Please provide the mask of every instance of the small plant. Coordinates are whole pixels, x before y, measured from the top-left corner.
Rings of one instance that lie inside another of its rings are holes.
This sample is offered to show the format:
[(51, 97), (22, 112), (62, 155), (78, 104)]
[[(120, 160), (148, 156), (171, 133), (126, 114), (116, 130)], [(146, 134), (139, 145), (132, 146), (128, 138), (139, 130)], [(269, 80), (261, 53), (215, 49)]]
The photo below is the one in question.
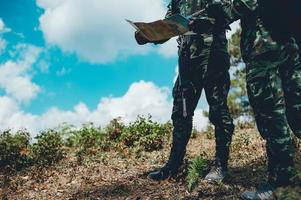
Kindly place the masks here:
[(188, 191), (190, 192), (194, 189), (198, 182), (199, 177), (203, 175), (205, 170), (207, 167), (207, 160), (199, 156), (199, 157), (194, 158), (189, 166), (187, 178), (186, 178), (188, 185)]
[(32, 156), (34, 160), (35, 164), (37, 164), (43, 166), (47, 165), (51, 165), (57, 162), (63, 158), (65, 154), (63, 147), (63, 140), (61, 136), (57, 131), (53, 130), (48, 130), (43, 132), (38, 136), (36, 137), (37, 141), (32, 147)]
[(29, 153), (30, 141), (30, 137), (28, 132), (24, 131), (18, 131), (17, 133), (13, 134), (12, 135), (11, 130), (7, 130), (0, 134), (0, 168), (5, 168), (7, 167), (14, 170), (19, 170), (27, 166), (30, 162)]

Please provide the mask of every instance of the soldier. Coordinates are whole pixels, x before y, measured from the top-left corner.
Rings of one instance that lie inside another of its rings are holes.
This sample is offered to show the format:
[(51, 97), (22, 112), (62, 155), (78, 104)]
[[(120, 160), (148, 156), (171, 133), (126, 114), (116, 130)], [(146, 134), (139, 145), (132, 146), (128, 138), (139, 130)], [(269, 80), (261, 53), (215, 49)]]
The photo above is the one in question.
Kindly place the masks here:
[[(180, 75), (177, 80), (173, 89), (173, 104), (172, 119), (174, 128), (172, 145), (170, 155), (166, 164), (159, 170), (149, 174), (148, 178), (154, 181), (160, 181), (172, 177), (176, 175), (184, 159), (187, 144), (191, 135), (193, 116), (203, 89), (204, 89), (209, 107), (209, 119), (215, 127), (216, 149), (215, 162), (205, 179), (213, 181), (222, 181), (227, 174), (228, 166), (229, 149), (231, 142), (234, 129), (233, 121), (230, 115), (227, 104), (227, 100), (230, 84), (229, 68), (230, 64), (229, 56), (227, 50), (227, 42), (224, 24), (217, 20), (214, 26), (208, 28), (208, 23), (204, 22), (196, 16), (190, 24), (193, 31), (198, 33), (194, 35), (182, 36), (178, 39), (179, 47), (179, 55)], [(204, 9), (208, 3), (208, 0), (172, 0), (168, 7), (167, 17), (178, 13), (187, 17), (200, 10)], [(144, 44), (148, 42), (139, 32), (136, 35), (136, 39), (139, 44)], [(201, 15), (206, 18), (206, 11)]]
[(274, 191), (277, 187), (289, 185), (292, 171), (294, 150), (286, 116), (286, 113), (291, 126), (296, 136), (300, 137), (300, 124), (301, 86), (301, 74), (298, 47), (294, 38), (289, 37), (284, 40), (282, 44), (272, 39), (271, 34), (266, 28), (262, 21), (263, 12), (258, 5), (256, 0), (234, 0), (232, 4), (219, 1), (219, 3), (213, 4), (209, 10), (212, 16), (219, 16), (224, 15), (229, 23), (238, 19), (241, 19), (242, 32), (241, 37), (241, 47), (243, 59), (246, 64), (247, 89), (250, 103), (253, 109), (258, 129), (261, 135), (266, 141), (266, 145), (268, 160), (268, 182), (260, 187), (255, 191), (247, 191), (242, 194), (242, 199), (270, 199)]
[[(289, 50), (290, 49), (294, 52), (297, 47), (295, 42), (289, 42), (293, 36), (295, 38), (299, 48), (299, 59), (301, 59), (301, 30), (298, 23), (300, 22), (301, 18), (301, 1), (297, 0), (291, 0), (290, 2), (283, 4), (283, 0), (259, 0), (258, 2), (259, 10), (259, 15), (268, 31), (271, 33), (272, 38), (280, 44), (282, 44), (287, 46), (285, 47)], [(301, 116), (301, 83), (300, 79), (301, 69), (301, 65), (297, 63), (294, 63), (288, 67), (282, 69), (281, 77), (282, 81), (283, 89), (286, 90), (285, 95), (286, 111), (288, 122), (291, 128), (297, 137), (301, 138), (301, 122), (300, 124)], [(273, 13), (281, 13), (281, 15), (276, 15)], [(292, 44), (288, 45), (285, 44)]]

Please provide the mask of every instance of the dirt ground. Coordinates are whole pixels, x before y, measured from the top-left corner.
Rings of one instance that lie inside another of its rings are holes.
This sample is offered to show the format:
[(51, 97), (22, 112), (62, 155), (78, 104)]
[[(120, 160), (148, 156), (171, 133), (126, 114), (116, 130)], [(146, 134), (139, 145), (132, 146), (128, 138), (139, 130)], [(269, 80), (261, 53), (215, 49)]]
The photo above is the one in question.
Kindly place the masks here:
[[(246, 189), (252, 189), (266, 179), (266, 169), (265, 146), (257, 131), (251, 128), (245, 128), (236, 130), (231, 149), (231, 158), (229, 164), (229, 170), (230, 174), (224, 182), (219, 184), (207, 182), (200, 177), (198, 185), (191, 194), (187, 192), (187, 184), (185, 180), (185, 166), (183, 174), (179, 176), (176, 180), (169, 180), (157, 183), (146, 179), (147, 173), (162, 166), (166, 160), (169, 152), (169, 145), (166, 145), (162, 151), (148, 153), (142, 152), (138, 157), (130, 152), (107, 152), (102, 154), (97, 159), (93, 159), (84, 164), (80, 165), (76, 162), (75, 156), (71, 153), (62, 161), (56, 166), (46, 169), (41, 169), (31, 168), (24, 171), (20, 172), (4, 182), (4, 177), (0, 177), (2, 182), (0, 193), (3, 199), (46, 199), (110, 199), (121, 199), (125, 200), (136, 199), (218, 199), (239, 199), (239, 195)], [(186, 162), (197, 156), (201, 156), (212, 161), (214, 157), (214, 138), (211, 133), (205, 132), (198, 135), (190, 140), (187, 153)], [(296, 159), (298, 168), (300, 169), (301, 161), (301, 148), (299, 144)]]

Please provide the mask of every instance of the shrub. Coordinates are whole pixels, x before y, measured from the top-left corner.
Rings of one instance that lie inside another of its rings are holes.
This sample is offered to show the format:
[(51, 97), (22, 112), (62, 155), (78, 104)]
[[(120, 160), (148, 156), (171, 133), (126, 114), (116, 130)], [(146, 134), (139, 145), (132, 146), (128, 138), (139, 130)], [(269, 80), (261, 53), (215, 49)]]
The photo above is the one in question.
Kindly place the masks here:
[(199, 157), (194, 158), (189, 166), (187, 178), (186, 178), (188, 185), (188, 191), (190, 192), (194, 189), (198, 182), (199, 177), (203, 175), (207, 166), (207, 160), (199, 156)]
[(84, 124), (79, 130), (75, 131), (71, 135), (68, 139), (70, 144), (72, 144), (73, 147), (76, 147), (82, 149), (99, 148), (101, 145), (105, 135), (104, 134), (101, 129), (100, 127), (96, 127), (92, 124), (94, 123), (86, 123), (88, 124)]
[(29, 133), (25, 131), (19, 131), (15, 134), (12, 134), (10, 130), (7, 130), (0, 134), (0, 168), (5, 168), (7, 167), (11, 169), (18, 170), (22, 169), (22, 168), (27, 166), (30, 162), (29, 154), (30, 138)]
[(41, 134), (36, 137), (37, 141), (32, 147), (31, 151), (35, 164), (42, 165), (42, 166), (47, 165), (51, 165), (57, 162), (63, 158), (65, 154), (65, 152), (63, 148), (63, 140), (61, 136), (57, 131), (53, 130), (48, 130), (41, 133)]
[(72, 139), (74, 139), (73, 136), (76, 131), (76, 130), (75, 126), (67, 123), (63, 123), (59, 125), (56, 129), (57, 133), (58, 131), (62, 137), (64, 144), (64, 146), (72, 148), (70, 147), (72, 147), (76, 144), (73, 143), (76, 142)]
[(96, 153), (99, 149), (103, 149), (105, 145), (104, 144), (105, 135), (101, 129), (100, 127), (95, 127), (92, 122), (87, 124), (84, 124), (80, 130), (74, 131), (72, 135), (68, 139), (70, 144), (77, 149), (76, 154), (78, 162), (81, 163), (84, 159), (85, 156), (88, 156), (96, 154)]
[(125, 127), (126, 126), (122, 123), (121, 118), (118, 118), (111, 120), (109, 124), (107, 125), (105, 129), (107, 140), (114, 142), (117, 142), (120, 138), (122, 132)]
[(170, 123), (162, 124), (157, 123), (152, 121), (150, 115), (147, 119), (143, 117), (139, 116), (136, 120), (136, 121), (132, 123), (128, 126), (124, 128), (121, 137), (121, 141), (125, 146), (130, 147), (137, 147), (141, 150), (144, 150), (149, 152), (162, 149), (163, 147), (164, 142), (167, 138), (167, 135), (170, 135), (172, 127)]

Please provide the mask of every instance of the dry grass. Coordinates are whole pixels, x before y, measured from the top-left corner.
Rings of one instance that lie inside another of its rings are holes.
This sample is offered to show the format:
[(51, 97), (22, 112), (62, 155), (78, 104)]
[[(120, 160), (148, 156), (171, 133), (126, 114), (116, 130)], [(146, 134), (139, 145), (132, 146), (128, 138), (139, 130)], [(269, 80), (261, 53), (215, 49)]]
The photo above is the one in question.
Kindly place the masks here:
[[(4, 177), (0, 177), (2, 182), (0, 193), (3, 199), (103, 199), (199, 199), (238, 199), (241, 192), (247, 189), (251, 189), (258, 184), (264, 181), (266, 177), (266, 169), (265, 146), (258, 133), (253, 128), (237, 129), (234, 137), (231, 150), (231, 157), (229, 165), (230, 175), (224, 183), (219, 184), (209, 183), (201, 179), (198, 185), (192, 193), (187, 192), (187, 184), (185, 181), (185, 173), (176, 180), (170, 180), (158, 183), (152, 182), (146, 179), (147, 173), (163, 165), (169, 153), (169, 145), (166, 145), (162, 151), (148, 153), (142, 152), (139, 156), (129, 151), (121, 152), (112, 152), (102, 153), (84, 165), (78, 165), (72, 152), (70, 152), (67, 158), (54, 167), (46, 169), (39, 169), (33, 168), (20, 172), (12, 177), (4, 185), (3, 180)], [(191, 140), (188, 147), (187, 156), (187, 160), (200, 155), (207, 160), (213, 160), (214, 156), (214, 139), (212, 139), (212, 133), (204, 133)], [(300, 170), (300, 152), (301, 148), (299, 145), (297, 159), (297, 165)]]

